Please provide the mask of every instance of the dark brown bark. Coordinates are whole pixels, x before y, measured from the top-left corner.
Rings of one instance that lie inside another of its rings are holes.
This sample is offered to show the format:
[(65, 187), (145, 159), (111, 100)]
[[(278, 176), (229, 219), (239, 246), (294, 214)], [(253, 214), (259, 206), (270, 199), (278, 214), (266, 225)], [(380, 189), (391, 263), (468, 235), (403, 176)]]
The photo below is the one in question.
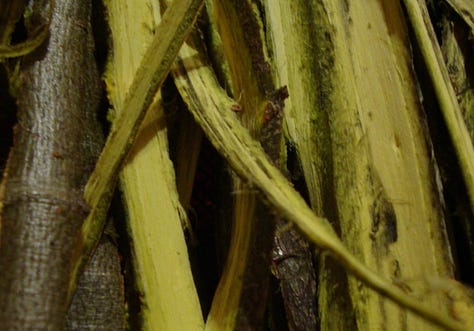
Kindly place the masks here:
[[(312, 260), (312, 255), (308, 244), (301, 234), (294, 228), (290, 228), (286, 220), (276, 217), (276, 229), (273, 244), (272, 257), (274, 274), (278, 278), (285, 308), (287, 320), (291, 330), (315, 330), (317, 326), (316, 293), (316, 281), (315, 270)], [(265, 109), (260, 141), (265, 151), (276, 165), (282, 168), (280, 159), (282, 140), (281, 134), (282, 126), (284, 99), (288, 97), (288, 89), (284, 87), (276, 91)]]
[(275, 276), (278, 278), (283, 299), (288, 324), (291, 330), (316, 330), (318, 325), (316, 299), (317, 301), (316, 293), (317, 287), (315, 270), (309, 245), (303, 236), (293, 227), (289, 228), (289, 224), (282, 220), (277, 220), (277, 228), (274, 240), (274, 246), (272, 258)]
[(22, 61), (17, 93), (18, 99), (18, 122), (14, 131), (14, 145), (11, 151), (8, 165), (3, 210), (1, 215), (0, 260), (0, 325), (3, 330), (59, 330), (64, 328), (73, 243), (88, 212), (88, 207), (83, 200), (83, 188), (100, 150), (99, 127), (95, 114), (99, 98), (99, 81), (93, 54), (93, 43), (90, 24), (90, 0), (56, 0), (49, 3), (39, 0), (31, 2), (33, 13), (41, 21), (50, 16), (49, 6), (54, 3), (53, 14), (48, 42)]
[(115, 331), (124, 330), (124, 300), (123, 281), (120, 268), (120, 263), (116, 245), (113, 239), (114, 233), (107, 234), (107, 232), (113, 231), (111, 223), (109, 225), (110, 231), (106, 230), (95, 252), (80, 279), (77, 285), (77, 289), (68, 312), (66, 320), (66, 330), (76, 331), (85, 330), (108, 330)]

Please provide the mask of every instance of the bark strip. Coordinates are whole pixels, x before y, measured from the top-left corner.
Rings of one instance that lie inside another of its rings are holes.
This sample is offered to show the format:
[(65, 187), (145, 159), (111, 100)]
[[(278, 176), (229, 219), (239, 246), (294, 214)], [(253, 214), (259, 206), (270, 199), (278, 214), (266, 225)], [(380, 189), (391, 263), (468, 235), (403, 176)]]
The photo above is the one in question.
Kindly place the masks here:
[[(312, 330), (317, 328), (316, 293), (316, 278), (314, 266), (312, 262), (312, 255), (307, 242), (299, 232), (289, 226), (287, 221), (278, 216), (274, 218), (276, 227), (273, 241), (272, 258), (274, 274), (278, 278), (288, 323), (291, 330)], [(282, 136), (282, 128), (284, 101), (288, 96), (288, 91), (286, 86), (277, 90), (270, 100), (265, 108), (262, 128), (260, 132), (260, 141), (264, 150), (277, 168), (282, 168), (282, 159), (281, 154), (283, 141)]]

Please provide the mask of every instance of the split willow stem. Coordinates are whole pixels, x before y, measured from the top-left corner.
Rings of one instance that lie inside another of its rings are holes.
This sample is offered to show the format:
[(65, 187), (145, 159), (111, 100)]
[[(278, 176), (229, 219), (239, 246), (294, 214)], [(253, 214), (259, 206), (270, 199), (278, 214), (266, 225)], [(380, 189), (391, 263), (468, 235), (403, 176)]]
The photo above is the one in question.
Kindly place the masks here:
[[(346, 249), (331, 227), (326, 219), (316, 216), (277, 168), (273, 166), (259, 144), (253, 139), (230, 110), (231, 102), (224, 101), (222, 96), (212, 94), (217, 90), (211, 88), (208, 95), (200, 95), (188, 96), (194, 98), (210, 98), (209, 103), (199, 109), (192, 109), (193, 114), (212, 143), (241, 177), (256, 185), (270, 202), (283, 216), (292, 221), (320, 248), (329, 252), (339, 263), (369, 286), (391, 299), (428, 320), (451, 330), (466, 330), (461, 324), (437, 313), (396, 288), (362, 264)], [(86, 187), (85, 199), (93, 208), (82, 229), (81, 247), (73, 274), (75, 279), (98, 240), (105, 220), (104, 215), (121, 166), (129, 151), (145, 113), (152, 100), (154, 93), (162, 83), (178, 51), (195, 19), (203, 1), (189, 0), (180, 2), (176, 0), (170, 5), (157, 29), (155, 38), (146, 53), (130, 90), (123, 109), (115, 123), (96, 167)], [(212, 107), (211, 103), (224, 107)]]
[[(188, 77), (182, 86), (178, 85), (180, 93), (209, 140), (237, 174), (260, 190), (263, 195), (284, 218), (292, 222), (319, 248), (328, 252), (335, 260), (368, 286), (397, 303), (429, 321), (451, 330), (466, 330), (461, 324), (436, 311), (403, 292), (375, 273), (354, 257), (342, 243), (330, 225), (327, 219), (316, 216), (300, 195), (295, 190), (282, 173), (271, 162), (259, 143), (251, 137), (248, 130), (244, 128), (231, 108), (235, 101), (231, 100), (219, 86), (210, 70), (204, 71), (188, 71)], [(217, 321), (207, 319), (206, 328), (212, 329)], [(198, 93), (204, 90), (208, 93)], [(182, 60), (177, 63), (183, 65)], [(193, 57), (194, 61), (199, 57)]]
[(259, 188), (268, 200), (287, 220), (291, 221), (319, 248), (326, 251), (340, 264), (348, 271), (374, 290), (429, 321), (450, 330), (466, 330), (464, 326), (442, 314), (437, 313), (431, 308), (406, 294), (368, 268), (347, 250), (330, 225), (327, 219), (316, 216), (313, 212), (284, 176), (271, 162), (261, 147), (250, 135), (231, 111), (226, 96), (219, 96), (218, 89), (212, 89), (215, 84), (208, 86), (211, 96), (195, 95), (189, 95), (188, 99), (208, 98), (200, 103), (204, 106), (190, 109), (206, 135), (214, 146), (223, 156), (240, 176)]
[(137, 135), (140, 126), (156, 92), (163, 83), (178, 52), (191, 29), (203, 4), (203, 0), (176, 0), (169, 6), (156, 30), (154, 39), (146, 52), (125, 100), (123, 107), (113, 125), (103, 150), (85, 189), (85, 200), (91, 207), (91, 211), (83, 225), (74, 258), (75, 264), (72, 271), (69, 293), (69, 300), (73, 292), (77, 279), (92, 252), (99, 240), (106, 220), (106, 214), (119, 173)]

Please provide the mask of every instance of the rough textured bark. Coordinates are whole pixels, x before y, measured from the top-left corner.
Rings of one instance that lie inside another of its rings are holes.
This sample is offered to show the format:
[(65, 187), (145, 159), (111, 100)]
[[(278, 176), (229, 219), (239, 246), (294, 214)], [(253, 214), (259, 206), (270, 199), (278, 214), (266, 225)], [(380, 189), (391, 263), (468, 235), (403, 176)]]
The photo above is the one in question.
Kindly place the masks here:
[(23, 60), (18, 80), (18, 121), (14, 133), (14, 145), (10, 154), (1, 219), (2, 227), (0, 242), (0, 324), (6, 330), (23, 329), (59, 330), (63, 328), (67, 305), (67, 297), (74, 239), (88, 212), (88, 207), (83, 200), (83, 186), (100, 150), (97, 135), (100, 131), (95, 114), (99, 98), (98, 76), (93, 55), (93, 44), (89, 20), (90, 10), (90, 1), (57, 0), (50, 3), (43, 1), (34, 1), (30, 3), (33, 14), (43, 18), (49, 16), (50, 6), (54, 4), (49, 42)]
[(272, 256), (276, 277), (278, 278), (286, 314), (288, 325), (291, 330), (316, 330), (318, 326), (317, 311), (316, 303), (317, 299), (316, 295), (317, 287), (315, 271), (312, 259), (312, 255), (308, 244), (304, 237), (294, 228), (288, 228), (288, 223), (282, 220), (277, 220), (277, 228), (274, 240), (274, 245)]
[[(309, 245), (303, 236), (293, 228), (289, 228), (289, 223), (280, 217), (276, 217), (276, 227), (273, 241), (272, 258), (274, 274), (278, 278), (288, 323), (291, 330), (313, 330), (317, 328), (316, 293), (316, 276)], [(264, 150), (276, 166), (281, 168), (282, 126), (284, 101), (288, 96), (288, 91), (286, 86), (277, 91), (265, 108), (263, 124), (260, 133), (260, 141)]]
[(116, 244), (113, 239), (114, 234), (111, 223), (109, 223), (109, 229), (104, 233), (100, 242), (78, 283), (77, 288), (67, 315), (66, 322), (66, 330), (76, 331), (85, 330), (106, 330), (115, 331), (124, 330), (124, 319), (125, 313), (124, 308), (123, 285), (123, 281), (121, 273), (119, 257)]

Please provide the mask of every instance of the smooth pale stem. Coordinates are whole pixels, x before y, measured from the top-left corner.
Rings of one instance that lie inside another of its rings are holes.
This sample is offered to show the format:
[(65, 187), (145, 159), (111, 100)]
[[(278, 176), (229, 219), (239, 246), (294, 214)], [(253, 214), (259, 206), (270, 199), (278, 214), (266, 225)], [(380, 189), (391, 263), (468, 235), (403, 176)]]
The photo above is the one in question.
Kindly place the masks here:
[(140, 126), (157, 90), (161, 87), (179, 50), (191, 29), (203, 4), (203, 0), (177, 0), (172, 2), (164, 14), (162, 20), (156, 29), (155, 35), (145, 54), (125, 99), (123, 108), (114, 122), (110, 133), (94, 170), (85, 188), (85, 200), (91, 207), (91, 211), (82, 227), (75, 254), (75, 266), (72, 271), (69, 298), (73, 292), (77, 278), (99, 240), (106, 220), (105, 215), (123, 163), (132, 147)]

